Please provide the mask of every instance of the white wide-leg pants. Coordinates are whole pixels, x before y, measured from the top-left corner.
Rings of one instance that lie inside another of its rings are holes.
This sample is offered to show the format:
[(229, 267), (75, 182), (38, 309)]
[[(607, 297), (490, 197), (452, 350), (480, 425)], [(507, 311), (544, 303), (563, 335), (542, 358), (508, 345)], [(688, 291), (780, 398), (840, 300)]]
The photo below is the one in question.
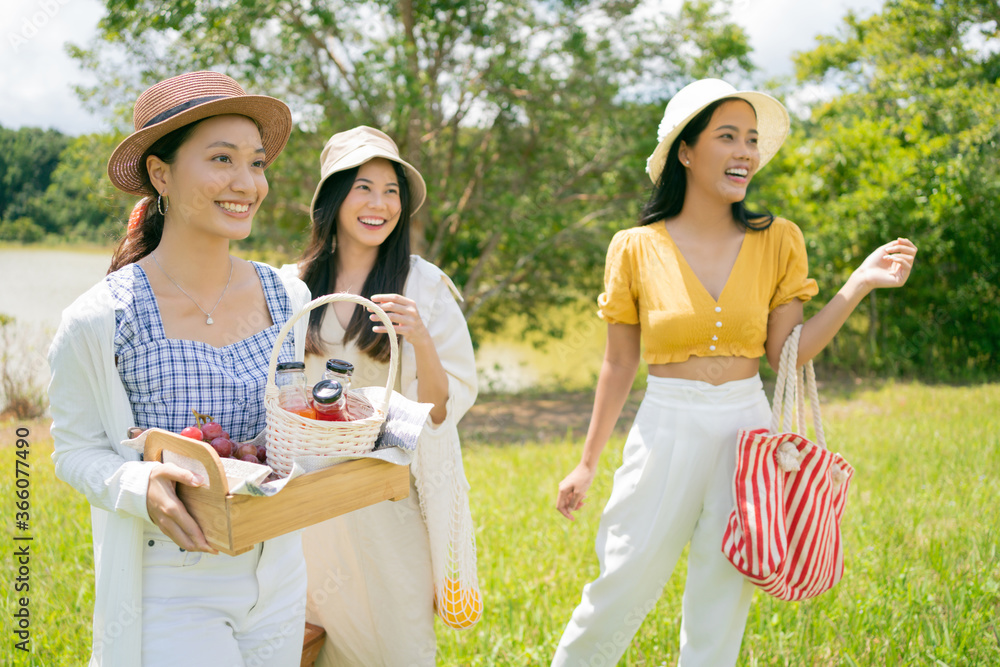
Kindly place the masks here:
[(721, 551), (722, 537), (734, 504), (732, 488), (738, 430), (768, 426), (770, 411), (759, 377), (716, 385), (697, 381), (649, 377), (647, 391), (623, 450), (623, 463), (615, 475), (613, 489), (601, 520), (595, 545), (601, 569), (598, 578), (584, 587), (582, 598), (563, 634), (552, 663), (553, 667), (595, 667), (615, 665), (624, 653), (643, 620), (654, 607), (684, 547), (690, 542), (687, 580), (684, 594), (679, 666), (725, 667), (736, 663), (754, 587), (727, 561)]
[(142, 640), (142, 666), (233, 667), (299, 667), (301, 660), (305, 621), (306, 572), (301, 547), (301, 532), (297, 531), (269, 540), (238, 556), (184, 551), (158, 529), (149, 527), (144, 535), (143, 553)]

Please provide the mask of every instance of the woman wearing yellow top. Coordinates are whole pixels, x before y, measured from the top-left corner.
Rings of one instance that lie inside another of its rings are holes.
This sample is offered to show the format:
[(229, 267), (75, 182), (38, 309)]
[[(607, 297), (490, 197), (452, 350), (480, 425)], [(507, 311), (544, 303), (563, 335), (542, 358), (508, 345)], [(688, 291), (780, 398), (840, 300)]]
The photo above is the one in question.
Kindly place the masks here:
[[(722, 536), (731, 508), (737, 430), (767, 426), (770, 413), (757, 370), (762, 354), (776, 368), (785, 338), (803, 318), (803, 303), (817, 293), (816, 281), (809, 279), (804, 241), (800, 230), (789, 221), (747, 211), (744, 200), (750, 179), (774, 156), (788, 132), (789, 118), (784, 106), (766, 94), (739, 91), (723, 81), (708, 78), (686, 86), (668, 103), (655, 149), (646, 166), (655, 186), (637, 227), (617, 232), (609, 248), (599, 314), (608, 324), (607, 345), (581, 462), (559, 485), (557, 509), (569, 519), (582, 507), (602, 450), (621, 411), (640, 361), (640, 339), (644, 340), (649, 375), (647, 391), (625, 445), (623, 459), (599, 527), (596, 548), (600, 564), (599, 578), (584, 587), (582, 598), (560, 640), (552, 665), (615, 664), (657, 599), (684, 547), (690, 542), (680, 641), (680, 665), (732, 666), (737, 659), (753, 589), (721, 553)], [(904, 238), (880, 246), (860, 266), (834, 298), (802, 327), (798, 360), (803, 365), (826, 346), (864, 296), (874, 288), (903, 286), (913, 265), (917, 247)]]

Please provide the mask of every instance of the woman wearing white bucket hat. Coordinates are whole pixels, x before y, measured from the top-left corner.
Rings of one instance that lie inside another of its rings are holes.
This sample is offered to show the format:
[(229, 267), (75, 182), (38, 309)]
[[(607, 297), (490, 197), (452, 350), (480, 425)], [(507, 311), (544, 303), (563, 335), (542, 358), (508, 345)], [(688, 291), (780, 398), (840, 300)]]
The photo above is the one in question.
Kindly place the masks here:
[[(609, 247), (599, 314), (608, 324), (607, 346), (581, 462), (560, 484), (556, 508), (570, 520), (583, 504), (602, 450), (621, 411), (640, 361), (640, 339), (649, 368), (648, 388), (630, 432), (596, 539), (601, 574), (587, 586), (554, 654), (553, 666), (615, 664), (656, 602), (684, 547), (690, 543), (678, 665), (719, 667), (736, 663), (754, 587), (725, 559), (720, 546), (730, 511), (738, 429), (767, 426), (769, 410), (757, 370), (763, 354), (775, 368), (786, 337), (803, 318), (803, 303), (817, 293), (816, 281), (809, 279), (804, 240), (798, 228), (787, 220), (747, 210), (744, 199), (751, 178), (774, 156), (788, 132), (789, 116), (779, 101), (760, 92), (740, 91), (723, 81), (706, 78), (684, 87), (668, 103), (655, 149), (646, 166), (655, 187), (636, 227), (618, 232)], [(880, 247), (864, 261), (834, 298), (802, 327), (798, 361), (802, 365), (828, 344), (856, 305), (871, 289), (904, 285), (912, 267), (917, 248), (902, 237)]]
[[(462, 296), (441, 269), (409, 252), (410, 218), (425, 201), (426, 188), (420, 173), (400, 157), (396, 143), (378, 129), (362, 126), (331, 136), (321, 155), (321, 178), (311, 203), (312, 237), (302, 259), (295, 269), (316, 296), (336, 292), (349, 292), (370, 298), (385, 310), (401, 340), (395, 389), (414, 401), (433, 404), (412, 465), (410, 497), (398, 502), (383, 502), (307, 528), (302, 535), (308, 575), (307, 619), (325, 628), (328, 637), (315, 664), (319, 666), (358, 667), (425, 667), (436, 663), (435, 596), (442, 597), (449, 545), (434, 528), (453, 520), (467, 529), (470, 540), (459, 547), (472, 548), (473, 578), (475, 555), (456, 423), (476, 400), (477, 382), (472, 342), (458, 301)], [(389, 344), (383, 325), (372, 326), (374, 316), (351, 303), (343, 302), (311, 312), (305, 370), (310, 381), (319, 380), (330, 357), (353, 363), (352, 386), (385, 386), (389, 373)], [(421, 493), (429, 481), (465, 501), (442, 507)], [(450, 453), (443, 463), (430, 455), (443, 451)]]

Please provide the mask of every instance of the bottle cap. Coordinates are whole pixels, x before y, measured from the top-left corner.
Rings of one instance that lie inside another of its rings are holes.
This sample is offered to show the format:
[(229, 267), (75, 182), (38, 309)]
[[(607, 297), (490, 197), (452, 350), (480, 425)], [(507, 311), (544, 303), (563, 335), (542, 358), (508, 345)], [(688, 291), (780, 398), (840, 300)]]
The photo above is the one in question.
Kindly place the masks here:
[(324, 405), (337, 402), (341, 397), (343, 393), (343, 389), (341, 384), (335, 380), (321, 380), (313, 387), (312, 394), (315, 402)]
[(354, 367), (352, 363), (344, 360), (330, 358), (326, 364), (326, 369), (330, 371), (344, 374), (349, 376), (353, 373)]
[(298, 361), (292, 361), (290, 362), (281, 362), (276, 365), (276, 371), (300, 370), (304, 370), (305, 366), (304, 362)]

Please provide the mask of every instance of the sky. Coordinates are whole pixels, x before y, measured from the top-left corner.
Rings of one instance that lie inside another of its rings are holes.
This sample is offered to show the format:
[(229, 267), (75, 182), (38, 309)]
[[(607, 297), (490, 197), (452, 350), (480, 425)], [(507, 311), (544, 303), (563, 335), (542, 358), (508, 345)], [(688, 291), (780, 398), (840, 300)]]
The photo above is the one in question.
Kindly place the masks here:
[[(0, 124), (8, 129), (26, 126), (54, 128), (71, 135), (108, 130), (109, 125), (105, 117), (85, 111), (72, 90), (72, 85), (94, 83), (65, 52), (66, 41), (85, 46), (96, 36), (98, 22), (104, 12), (104, 4), (96, 0), (5, 0), (5, 10), (0, 15)], [(835, 33), (848, 9), (865, 17), (879, 10), (884, 0), (827, 0), (807, 2), (802, 0), (731, 0), (733, 20), (747, 30), (753, 50), (752, 59), (767, 77), (792, 74), (792, 53), (812, 48), (817, 35)], [(669, 10), (677, 9), (680, 0), (656, 0)]]

